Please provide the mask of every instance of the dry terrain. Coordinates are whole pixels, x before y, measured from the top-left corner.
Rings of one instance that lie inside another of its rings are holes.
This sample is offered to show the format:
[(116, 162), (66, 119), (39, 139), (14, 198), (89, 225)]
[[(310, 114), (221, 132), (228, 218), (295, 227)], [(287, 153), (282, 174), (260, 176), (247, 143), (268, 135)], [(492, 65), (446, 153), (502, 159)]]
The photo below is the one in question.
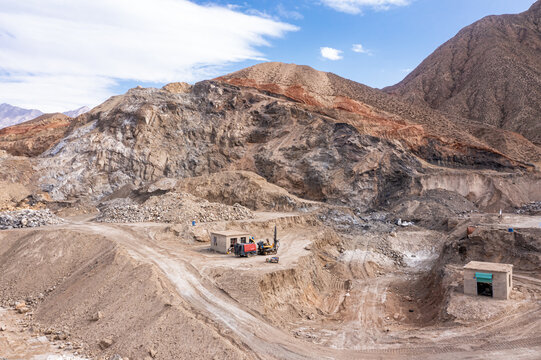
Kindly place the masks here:
[[(60, 115), (45, 115), (34, 120), (0, 130), (0, 196), (0, 359), (236, 359), (541, 359), (541, 150), (538, 145), (538, 97), (529, 85), (538, 83), (538, 61), (539, 7), (538, 1), (528, 13), (485, 19), (461, 32), (398, 86), (386, 92), (302, 65), (265, 63), (196, 84), (172, 83), (160, 89), (136, 87), (73, 119)], [(462, 266), (473, 260), (514, 264), (512, 293), (508, 301), (464, 295)], [(279, 241), (278, 263), (270, 263), (270, 254), (243, 258), (210, 251), (210, 231), (241, 230), (261, 241), (272, 240), (275, 227)], [(501, 44), (518, 51), (510, 73), (522, 75), (493, 81), (484, 71), (507, 72)], [(497, 33), (499, 41), (494, 49), (485, 39)], [(464, 37), (470, 40), (464, 57)], [(472, 90), (480, 98), (470, 102)], [(426, 86), (433, 99), (422, 94)], [(467, 110), (454, 106), (466, 102)]]

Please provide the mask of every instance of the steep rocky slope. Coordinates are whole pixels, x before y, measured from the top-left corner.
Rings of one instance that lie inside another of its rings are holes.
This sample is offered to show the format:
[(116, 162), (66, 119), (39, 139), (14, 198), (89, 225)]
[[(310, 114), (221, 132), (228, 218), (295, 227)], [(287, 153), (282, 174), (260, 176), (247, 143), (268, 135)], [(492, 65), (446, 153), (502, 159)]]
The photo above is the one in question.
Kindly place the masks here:
[[(496, 151), (467, 133), (443, 137), (395, 113), (402, 111), (407, 114), (407, 107), (395, 100), (397, 112), (391, 113), (371, 105), (363, 105), (358, 99), (352, 103), (365, 107), (358, 111), (306, 104), (273, 92), (215, 81), (203, 81), (193, 86), (174, 84), (162, 89), (131, 89), (127, 94), (115, 97), (76, 119), (71, 125), (68, 135), (55, 146), (43, 154), (37, 167), (41, 186), (57, 200), (86, 197), (97, 200), (127, 184), (138, 185), (164, 177), (182, 178), (202, 175), (227, 170), (248, 170), (302, 198), (364, 207), (380, 204), (413, 188), (420, 174), (439, 173), (445, 168), (472, 169), (492, 169), (506, 172), (525, 171), (530, 167)], [(378, 95), (374, 103), (383, 102), (387, 95), (368, 88), (367, 93)], [(351, 97), (357, 89), (365, 89), (362, 85), (344, 81), (352, 86)]]
[(516, 131), (537, 144), (541, 144), (541, 68), (541, 1), (537, 1), (528, 11), (515, 15), (489, 16), (463, 29), (453, 38), (441, 46), (400, 83), (384, 90), (389, 93), (399, 95), (411, 104), (427, 104), (433, 108), (464, 118), (471, 119), (492, 127)]
[(0, 149), (17, 156), (36, 156), (42, 153), (63, 137), (69, 126), (71, 118), (63, 114), (58, 113), (42, 115), (32, 120), (24, 122), (20, 124), (0, 129)]

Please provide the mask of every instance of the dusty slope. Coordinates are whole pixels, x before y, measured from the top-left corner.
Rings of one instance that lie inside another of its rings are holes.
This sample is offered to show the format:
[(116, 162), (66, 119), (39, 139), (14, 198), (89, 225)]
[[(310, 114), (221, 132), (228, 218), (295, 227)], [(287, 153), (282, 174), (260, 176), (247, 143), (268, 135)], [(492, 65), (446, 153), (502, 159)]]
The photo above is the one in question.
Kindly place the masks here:
[[(30, 298), (38, 302), (32, 317), (46, 328), (62, 329), (68, 327), (71, 341), (85, 342), (85, 349), (92, 354), (110, 355), (118, 353), (131, 358), (145, 358), (152, 349), (156, 354), (156, 359), (206, 359), (216, 357), (227, 359), (238, 359), (247, 358), (241, 349), (225, 336), (219, 333), (211, 321), (199, 319), (189, 306), (179, 297), (174, 288), (154, 266), (133, 259), (126, 250), (103, 236), (82, 230), (52, 229), (0, 233), (0, 270), (2, 277), (0, 284), (0, 297), (9, 303), (9, 299), (19, 300)], [(106, 338), (113, 340), (113, 346), (102, 351), (97, 343)], [(99, 310), (102, 317), (96, 321), (92, 320)], [(43, 300), (38, 299), (39, 293), (46, 294)]]
[(541, 124), (538, 120), (541, 116), (541, 1), (537, 1), (528, 11), (515, 15), (489, 16), (463, 29), (453, 38), (441, 46), (401, 82), (383, 90), (397, 95), (414, 104), (427, 104), (433, 108), (499, 128), (516, 131), (537, 144), (541, 144)]
[(62, 138), (66, 132), (70, 124), (71, 118), (63, 114), (58, 113), (42, 115), (32, 120), (28, 121), (12, 126), (6, 128), (0, 129), (0, 149), (17, 156), (36, 156), (48, 149)]

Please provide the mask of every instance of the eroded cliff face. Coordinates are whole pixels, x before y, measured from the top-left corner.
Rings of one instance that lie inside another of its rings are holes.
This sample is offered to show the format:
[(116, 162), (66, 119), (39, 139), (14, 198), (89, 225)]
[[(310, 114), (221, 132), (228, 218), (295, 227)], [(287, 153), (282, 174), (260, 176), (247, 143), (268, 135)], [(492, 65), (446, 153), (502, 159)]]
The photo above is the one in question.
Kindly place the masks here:
[(401, 144), (360, 133), (355, 127), (324, 114), (315, 113), (292, 101), (250, 89), (206, 81), (196, 84), (189, 93), (173, 93), (167, 90), (147, 89), (132, 89), (125, 95), (110, 100), (90, 113), (79, 127), (75, 127), (69, 135), (42, 157), (40, 167), (41, 181), (56, 199), (61, 199), (89, 194), (96, 198), (109, 193), (127, 183), (139, 184), (162, 177), (189, 177), (231, 169), (252, 171), (302, 197), (318, 200), (369, 202), (388, 184), (383, 175), (400, 171), (411, 176), (421, 167), (418, 160), (406, 151)]
[(86, 197), (97, 200), (127, 184), (138, 185), (164, 177), (191, 177), (227, 170), (248, 170), (302, 198), (361, 207), (383, 204), (413, 187), (414, 179), (421, 174), (438, 172), (448, 168), (471, 169), (494, 169), (500, 171), (524, 171), (528, 167), (479, 143), (472, 145), (434, 136), (421, 126), (394, 114), (375, 109), (363, 114), (335, 108), (302, 103), (277, 93), (215, 81), (204, 81), (192, 86), (169, 86), (163, 89), (132, 89), (125, 95), (114, 97), (75, 121), (66, 137), (42, 156), (37, 167), (42, 188), (58, 200)]

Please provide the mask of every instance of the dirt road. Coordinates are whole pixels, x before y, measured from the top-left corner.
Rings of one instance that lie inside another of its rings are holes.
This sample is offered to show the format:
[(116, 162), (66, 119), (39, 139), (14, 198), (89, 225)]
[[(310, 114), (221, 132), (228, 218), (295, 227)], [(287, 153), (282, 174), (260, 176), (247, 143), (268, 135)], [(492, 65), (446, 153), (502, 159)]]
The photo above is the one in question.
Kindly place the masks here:
[[(352, 302), (357, 310), (356, 318), (351, 319), (349, 331), (345, 332), (338, 329), (328, 329), (329, 341), (322, 345), (305, 342), (269, 324), (260, 314), (250, 310), (226, 294), (201, 273), (206, 267), (230, 265), (242, 261), (242, 268), (257, 269), (267, 269), (259, 257), (243, 260), (208, 254), (197, 247), (188, 247), (177, 243), (159, 242), (153, 236), (159, 226), (142, 224), (128, 225), (78, 222), (70, 225), (70, 227), (102, 235), (115, 241), (125, 247), (133, 257), (141, 261), (155, 264), (175, 286), (179, 295), (191, 305), (199, 314), (217, 321), (231, 334), (231, 338), (240, 343), (261, 359), (310, 359), (315, 357), (333, 359), (368, 358), (405, 358), (421, 355), (425, 358), (454, 359), (466, 356), (470, 359), (481, 359), (489, 355), (494, 359), (520, 358), (529, 359), (539, 358), (541, 351), (541, 336), (531, 330), (541, 329), (541, 319), (535, 315), (541, 308), (536, 294), (531, 309), (520, 314), (502, 318), (472, 327), (413, 329), (398, 331), (384, 337), (380, 331), (382, 327), (382, 309), (388, 284), (394, 279), (390, 278), (368, 279), (360, 283), (345, 301)], [(306, 239), (295, 244), (295, 239), (285, 236), (280, 255), (289, 261), (281, 266), (294, 266), (299, 251), (305, 251)], [(519, 336), (509, 337), (509, 328), (530, 330), (525, 332), (515, 332)], [(519, 284), (523, 280), (516, 278)]]

